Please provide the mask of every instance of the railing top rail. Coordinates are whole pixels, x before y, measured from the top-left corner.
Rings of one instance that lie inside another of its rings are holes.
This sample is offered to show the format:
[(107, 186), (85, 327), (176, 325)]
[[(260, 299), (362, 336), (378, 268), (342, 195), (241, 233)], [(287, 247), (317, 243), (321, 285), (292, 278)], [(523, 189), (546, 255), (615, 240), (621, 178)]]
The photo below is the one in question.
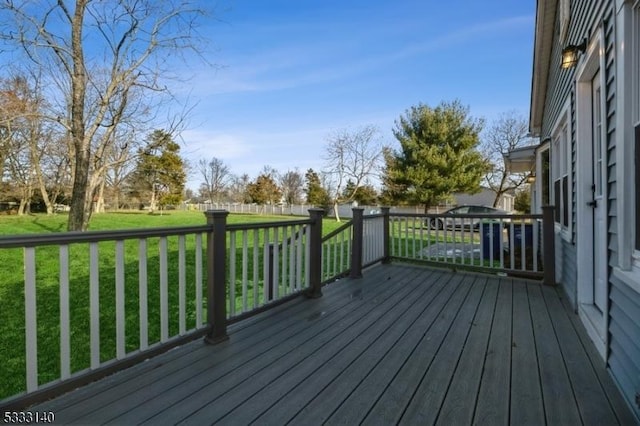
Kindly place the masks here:
[(312, 219), (303, 219), (299, 220), (295, 220), (281, 221), (280, 220), (269, 222), (250, 223), (236, 224), (227, 224), (227, 230), (235, 231), (242, 230), (258, 229), (269, 228), (273, 228), (289, 226), (296, 225), (304, 225), (313, 223)]
[(448, 218), (467, 218), (490, 219), (514, 219), (518, 220), (523, 219), (542, 219), (543, 215), (541, 214), (458, 214), (434, 213), (423, 214), (409, 213), (390, 213), (390, 216), (397, 217), (433, 218), (439, 218), (443, 217)]
[(365, 220), (369, 220), (373, 219), (380, 218), (384, 217), (385, 215), (381, 213), (377, 213), (375, 214), (367, 214), (363, 215), (363, 219)]
[(173, 227), (161, 228), (151, 228), (116, 230), (90, 231), (77, 231), (54, 233), (47, 233), (14, 235), (4, 236), (0, 237), (0, 248), (12, 248), (81, 243), (121, 240), (141, 238), (163, 237), (207, 232), (211, 229), (208, 225), (198, 225), (196, 226)]
[(352, 226), (353, 222), (352, 220), (349, 220), (339, 227), (333, 231), (323, 237), (322, 242), (326, 241), (342, 232), (343, 231), (351, 226)]

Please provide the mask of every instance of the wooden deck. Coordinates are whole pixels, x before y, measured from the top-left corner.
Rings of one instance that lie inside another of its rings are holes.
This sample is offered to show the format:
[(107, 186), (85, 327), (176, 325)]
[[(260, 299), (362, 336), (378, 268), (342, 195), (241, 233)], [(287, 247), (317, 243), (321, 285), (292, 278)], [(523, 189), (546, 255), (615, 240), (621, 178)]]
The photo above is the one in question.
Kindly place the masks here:
[(508, 424), (521, 425), (634, 424), (635, 419), (623, 401), (574, 314), (566, 308), (556, 289), (523, 280), (395, 264), (377, 266), (366, 271), (363, 280), (342, 280), (324, 288), (324, 297), (313, 300), (300, 298), (230, 327), (230, 340), (213, 347), (197, 341), (30, 410), (53, 410), (59, 423), (96, 424), (250, 424), (399, 424)]

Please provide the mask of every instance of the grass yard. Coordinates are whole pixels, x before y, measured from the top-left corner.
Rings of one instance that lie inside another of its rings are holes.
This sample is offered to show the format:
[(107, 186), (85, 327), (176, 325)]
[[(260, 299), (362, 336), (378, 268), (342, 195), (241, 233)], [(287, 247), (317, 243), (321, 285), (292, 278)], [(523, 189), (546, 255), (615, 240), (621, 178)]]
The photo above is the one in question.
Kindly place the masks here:
[[(0, 249), (0, 264), (4, 265), (0, 280), (0, 399), (25, 391), (25, 325), (23, 267), (23, 249)], [(60, 329), (59, 276), (58, 247), (53, 246), (36, 248), (38, 349), (39, 383), (46, 383), (60, 377)], [(69, 247), (69, 265), (71, 344), (71, 371), (75, 372), (88, 368), (90, 364), (89, 338), (90, 334), (89, 305), (89, 252), (87, 244), (74, 244)], [(115, 242), (102, 242), (98, 244), (99, 253), (100, 305), (100, 359), (106, 361), (115, 357)], [(135, 212), (98, 214), (93, 216), (90, 230), (173, 227), (205, 224), (204, 213), (170, 211), (161, 215)], [(125, 257), (125, 281), (126, 352), (138, 349), (140, 342), (139, 328), (138, 251), (138, 240), (127, 240), (124, 245)], [(147, 243), (148, 299), (149, 344), (160, 341), (159, 238), (150, 238)], [(66, 227), (67, 215), (34, 215), (25, 217), (0, 216), (0, 235), (63, 232)], [(167, 241), (168, 275), (169, 337), (178, 334), (178, 237), (169, 237)], [(185, 240), (187, 329), (193, 328), (196, 322), (195, 255), (195, 236), (189, 234)], [(290, 216), (267, 216), (230, 214), (227, 223), (254, 223), (298, 219)], [(241, 298), (242, 282), (236, 279), (235, 296), (237, 309), (253, 305), (253, 296), (258, 292), (250, 288), (248, 297)], [(342, 224), (326, 218), (323, 222), (323, 233), (327, 234)], [(263, 240), (263, 235), (259, 233), (259, 245)], [(253, 237), (248, 243), (253, 246)], [(240, 274), (240, 264), (236, 268)]]

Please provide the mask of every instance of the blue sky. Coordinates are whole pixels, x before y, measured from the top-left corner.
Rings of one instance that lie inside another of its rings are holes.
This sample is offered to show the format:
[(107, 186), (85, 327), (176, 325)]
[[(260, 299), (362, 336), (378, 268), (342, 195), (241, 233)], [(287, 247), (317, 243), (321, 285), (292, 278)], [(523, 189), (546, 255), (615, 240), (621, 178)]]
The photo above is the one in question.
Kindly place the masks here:
[[(253, 179), (266, 164), (282, 172), (298, 168), (303, 172), (310, 168), (322, 170), (326, 138), (332, 131), (372, 124), (380, 128), (385, 144), (395, 144), (392, 132), (394, 121), (409, 107), (422, 103), (434, 106), (442, 101), (458, 99), (470, 107), (471, 115), (491, 121), (504, 111), (515, 110), (528, 118), (532, 63), (535, 2), (517, 0), (462, 1), (397, 0), (393, 1), (275, 0), (266, 1), (228, 0), (218, 6), (217, 20), (210, 22), (205, 29), (211, 40), (210, 61), (219, 66), (215, 69), (199, 64), (188, 66), (194, 77), (189, 83), (190, 99), (198, 103), (190, 115), (190, 128), (183, 133), (185, 155), (192, 161), (215, 156), (224, 160), (234, 174), (248, 173)], [(187, 186), (196, 189), (201, 178), (195, 173)]]

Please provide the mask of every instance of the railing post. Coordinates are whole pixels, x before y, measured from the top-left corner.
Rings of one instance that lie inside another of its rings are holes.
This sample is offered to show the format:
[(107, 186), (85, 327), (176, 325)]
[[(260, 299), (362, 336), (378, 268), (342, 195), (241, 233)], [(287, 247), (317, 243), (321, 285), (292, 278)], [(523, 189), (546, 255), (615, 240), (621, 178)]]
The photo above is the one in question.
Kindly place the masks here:
[(309, 290), (307, 294), (309, 298), (318, 298), (322, 296), (321, 284), (322, 282), (321, 276), (322, 272), (322, 220), (324, 213), (324, 209), (317, 209), (313, 208), (308, 210), (312, 221), (310, 228), (309, 239), (310, 248), (309, 271), (310, 282), (309, 283)]
[(383, 215), (383, 256), (382, 263), (390, 263), (389, 245), (390, 239), (390, 207), (381, 207), (381, 211)]
[(546, 205), (548, 206), (542, 206), (543, 214), (543, 282), (547, 285), (556, 285), (555, 276), (555, 243), (554, 220), (554, 206)]
[(353, 228), (351, 257), (349, 278), (362, 278), (362, 265), (363, 243), (363, 208), (352, 208), (352, 224)]
[(227, 323), (226, 310), (226, 223), (229, 212), (224, 210), (209, 210), (205, 212), (207, 223), (211, 227), (207, 235), (207, 319), (209, 326), (209, 330), (205, 338), (205, 342), (209, 344), (214, 344), (228, 339), (226, 328)]

